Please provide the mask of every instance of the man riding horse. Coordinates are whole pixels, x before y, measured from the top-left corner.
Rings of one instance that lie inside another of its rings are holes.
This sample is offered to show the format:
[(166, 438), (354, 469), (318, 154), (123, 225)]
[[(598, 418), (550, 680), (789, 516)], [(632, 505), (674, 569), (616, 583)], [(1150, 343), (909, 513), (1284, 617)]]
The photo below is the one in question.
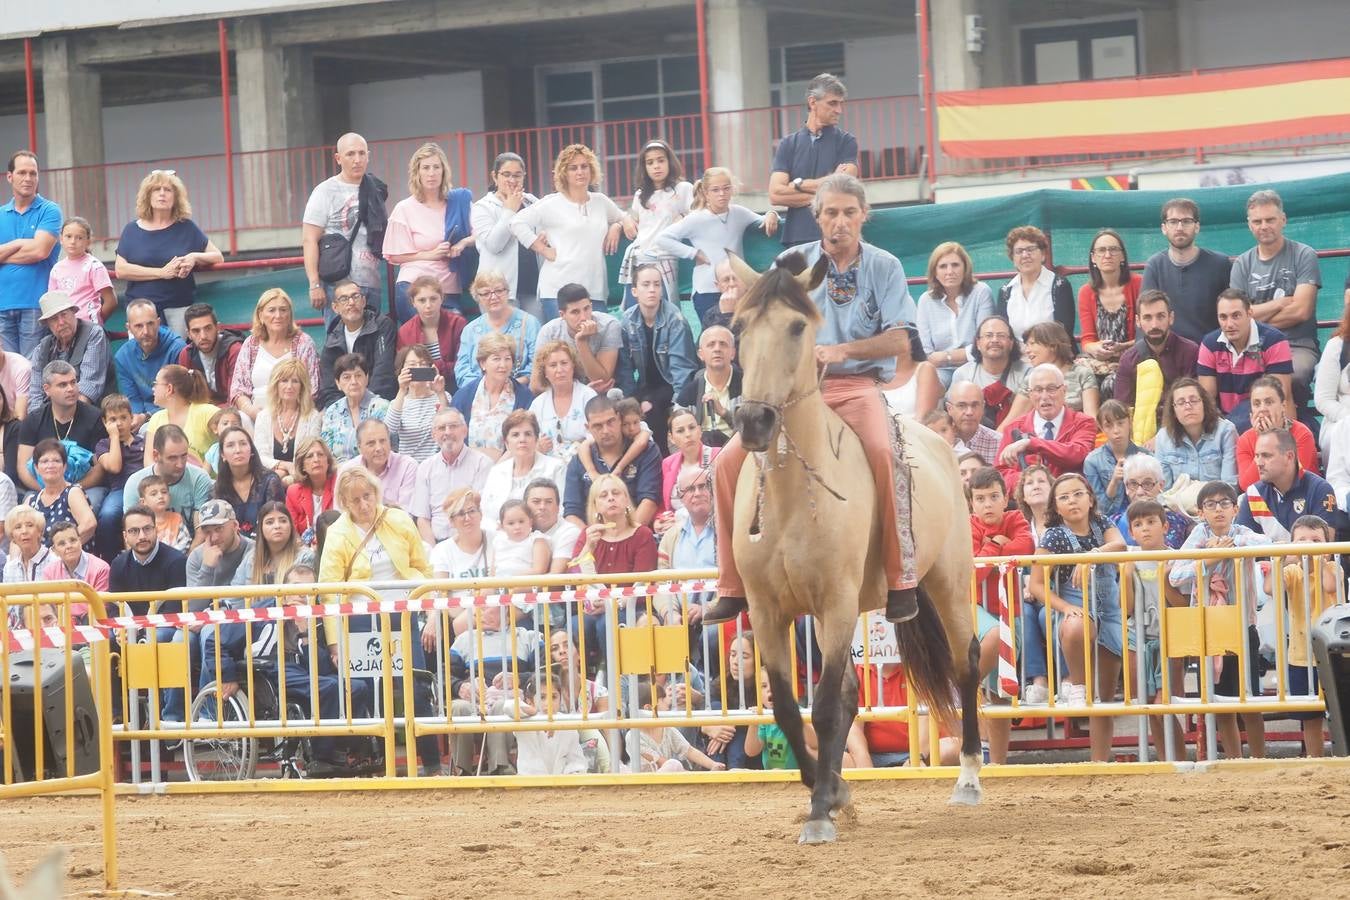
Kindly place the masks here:
[[(886, 406), (878, 385), (892, 380), (897, 355), (910, 353), (910, 333), (905, 327), (916, 320), (916, 306), (909, 293), (901, 262), (887, 251), (862, 241), (862, 228), (869, 212), (863, 183), (851, 175), (836, 173), (821, 180), (811, 206), (822, 235), (821, 240), (791, 248), (784, 254), (801, 253), (809, 269), (823, 256), (829, 260), (824, 280), (809, 295), (822, 316), (815, 347), (816, 364), (825, 369), (821, 392), (825, 401), (859, 437), (872, 472), (878, 513), (882, 519), (884, 563), (887, 589), (886, 619), (898, 623), (909, 621), (918, 613), (912, 532), (908, 518), (899, 523), (896, 513), (896, 469)], [(723, 449), (715, 462), (714, 491), (718, 523), (719, 599), (704, 612), (703, 620), (709, 624), (730, 620), (748, 609), (744, 587), (732, 553), (732, 522), (737, 478), (747, 455), (738, 433)], [(905, 479), (909, 473), (901, 466), (898, 474)], [(908, 483), (898, 488), (908, 495)]]

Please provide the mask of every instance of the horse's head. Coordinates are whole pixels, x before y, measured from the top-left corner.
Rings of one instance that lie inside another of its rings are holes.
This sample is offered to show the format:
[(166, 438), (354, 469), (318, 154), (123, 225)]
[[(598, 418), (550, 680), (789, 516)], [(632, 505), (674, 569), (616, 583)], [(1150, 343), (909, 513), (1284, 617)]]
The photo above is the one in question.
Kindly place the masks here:
[(815, 337), (821, 315), (807, 293), (824, 279), (825, 257), (810, 271), (805, 271), (805, 259), (798, 253), (781, 260), (778, 266), (761, 275), (734, 254), (729, 254), (731, 266), (745, 286), (732, 326), (740, 336), (738, 355), (744, 373), (737, 425), (744, 447), (750, 451), (766, 451), (778, 433), (785, 404), (812, 391), (816, 386)]

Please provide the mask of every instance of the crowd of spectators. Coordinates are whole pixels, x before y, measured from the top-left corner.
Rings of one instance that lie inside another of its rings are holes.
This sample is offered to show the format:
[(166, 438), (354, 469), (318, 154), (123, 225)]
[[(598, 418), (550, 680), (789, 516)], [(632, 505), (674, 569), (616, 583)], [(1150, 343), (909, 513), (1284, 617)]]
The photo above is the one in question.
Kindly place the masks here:
[[(222, 254), (192, 221), (187, 185), (173, 171), (150, 172), (139, 186), (134, 219), (121, 232), (113, 279), (89, 253), (90, 225), (39, 194), (37, 156), (22, 150), (9, 159), (12, 201), (0, 209), (0, 514), (8, 547), (4, 581), (81, 578), (102, 590), (708, 568), (719, 564), (713, 471), (732, 438), (742, 376), (728, 325), (744, 287), (725, 260), (757, 228), (813, 260), (831, 251), (818, 225), (823, 199), (856, 194), (865, 215), (855, 139), (838, 126), (845, 86), (832, 75), (815, 78), (807, 95), (807, 122), (778, 144), (763, 215), (733, 203), (736, 179), (714, 166), (693, 183), (684, 178), (675, 147), (652, 140), (638, 156), (637, 190), (626, 210), (600, 191), (603, 166), (588, 146), (563, 148), (552, 167), (555, 192), (539, 198), (523, 191), (523, 158), (507, 151), (491, 162), (492, 189), (478, 200), (454, 185), (447, 155), (435, 143), (419, 147), (408, 165), (409, 197), (385, 211), (388, 188), (367, 172), (368, 148), (361, 135), (345, 134), (335, 146), (337, 174), (316, 186), (305, 208), (301, 241), (311, 309), (324, 311), (322, 337), (316, 342), (299, 325), (306, 312), (281, 288), (264, 290), (250, 329), (223, 328), (213, 308), (197, 300), (195, 276)], [(1202, 211), (1191, 199), (1170, 199), (1160, 211), (1165, 247), (1132, 271), (1124, 238), (1103, 228), (1090, 242), (1087, 280), (1077, 290), (1054, 268), (1049, 235), (1028, 224), (1011, 228), (1005, 243), (1016, 273), (1003, 285), (977, 281), (967, 249), (954, 240), (932, 250), (918, 302), (911, 298), (899, 262), (872, 244), (837, 269), (817, 298), (831, 318), (886, 316), (885, 329), (907, 330), (894, 359), (821, 357), (884, 391), (885, 406), (939, 430), (952, 445), (971, 493), (976, 554), (1237, 546), (1350, 528), (1350, 310), (1319, 355), (1314, 312), (1321, 279), (1314, 250), (1285, 236), (1282, 198), (1263, 189), (1246, 204), (1255, 246), (1233, 261), (1198, 245)], [(601, 606), (582, 605), (568, 633), (560, 609), (552, 609), (553, 647), (544, 647), (544, 625), (528, 606), (417, 621), (417, 666), (446, 666), (451, 715), (483, 710), (602, 712), (610, 702), (597, 673), (611, 629)], [(1156, 604), (1190, 602), (1196, 566), (1097, 566), (1089, 591), (1069, 566), (1027, 581), (1020, 672), (1024, 701), (1043, 703), (1051, 689), (1066, 703), (1085, 697), (1084, 641), (1097, 642), (1096, 697), (1114, 697), (1122, 672), (1158, 659), (1121, 645), (1117, 597), (1125, 579), (1149, 585)], [(753, 636), (743, 630), (721, 643), (700, 621), (712, 594), (659, 599), (651, 613), (663, 624), (686, 624), (701, 679), (646, 682), (624, 699), (638, 713), (681, 705), (692, 695), (714, 708), (764, 703), (766, 688), (753, 678)], [(632, 733), (634, 768), (784, 764), (781, 734), (725, 726), (684, 734)], [(577, 748), (535, 737), (518, 745), (520, 771), (595, 769), (607, 757), (599, 732), (581, 732)], [(869, 726), (849, 738), (852, 759), (903, 761), (897, 733)], [(1210, 568), (1202, 594), (1248, 605), (1254, 629), (1260, 579), (1229, 579)], [(188, 641), (205, 686), (219, 674), (198, 630), (165, 629), (162, 640)], [(507, 771), (513, 766), (507, 735), (487, 740), (477, 771)], [(620, 265), (623, 303), (610, 305), (606, 258), (630, 241)], [(693, 262), (692, 318), (684, 312), (676, 275), (680, 259)], [(321, 659), (327, 679), (345, 657), (330, 622)], [(898, 667), (880, 671), (877, 691), (888, 700), (904, 696)], [(472, 742), (458, 741), (444, 769), (465, 773), (474, 754)], [(106, 319), (125, 308), (128, 338), (113, 352)], [(1093, 718), (1093, 756), (1109, 754), (1110, 720)], [(1000, 607), (983, 590), (979, 637), (985, 642)], [(1043, 647), (1049, 629), (1064, 663), (1051, 685)], [(189, 697), (165, 691), (164, 717), (182, 719)], [(428, 771), (441, 771), (441, 747), (424, 739), (420, 752)], [(396, 270), (386, 313), (379, 262)], [(512, 670), (544, 673), (527, 687), (510, 684)], [(319, 705), (334, 709), (336, 681), (321, 684)], [(886, 294), (882, 309), (832, 313)], [(343, 767), (342, 750), (322, 744), (322, 763)], [(1229, 751), (1240, 753), (1236, 721), (1223, 724)], [(1084, 624), (1084, 596), (1096, 604), (1095, 625)], [(1248, 722), (1248, 742), (1260, 750), (1258, 722)], [(1005, 757), (1007, 738), (993, 735), (995, 757)]]

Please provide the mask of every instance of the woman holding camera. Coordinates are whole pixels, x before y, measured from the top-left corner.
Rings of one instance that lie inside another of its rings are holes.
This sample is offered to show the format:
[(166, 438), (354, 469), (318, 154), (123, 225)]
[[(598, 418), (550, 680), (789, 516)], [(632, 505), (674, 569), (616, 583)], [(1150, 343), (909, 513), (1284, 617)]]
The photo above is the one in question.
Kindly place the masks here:
[(397, 373), (398, 391), (385, 416), (385, 421), (400, 453), (411, 457), (420, 462), (435, 453), (437, 448), (432, 432), (432, 421), (438, 411), (449, 406), (444, 377), (436, 368), (428, 350), (423, 345), (415, 344), (402, 348), (396, 356), (394, 369)]

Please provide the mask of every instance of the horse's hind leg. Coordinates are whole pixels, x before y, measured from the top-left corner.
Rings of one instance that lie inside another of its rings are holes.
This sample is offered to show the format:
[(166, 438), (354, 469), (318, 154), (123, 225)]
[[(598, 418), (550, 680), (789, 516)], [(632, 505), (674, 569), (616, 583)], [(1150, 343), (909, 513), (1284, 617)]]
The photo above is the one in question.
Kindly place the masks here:
[(978, 723), (978, 694), (980, 646), (977, 638), (971, 637), (964, 674), (960, 677), (960, 691), (962, 711), (962, 738), (960, 772), (950, 803), (957, 805), (978, 805), (983, 795), (978, 775), (982, 760)]
[(751, 604), (752, 625), (760, 651), (761, 661), (768, 674), (773, 698), (773, 712), (776, 723), (783, 732), (798, 761), (801, 780), (808, 789), (813, 789), (816, 782), (816, 765), (806, 750), (803, 721), (800, 710), (794, 701), (795, 674), (791, 669), (790, 638), (791, 620), (784, 617), (757, 612), (757, 605)]
[(856, 712), (856, 686), (848, 703), (852, 710), (849, 714), (842, 698), (845, 669), (851, 666), (850, 646), (856, 620), (843, 613), (821, 621), (821, 646), (823, 661), (820, 679), (816, 687), (812, 718), (817, 737), (818, 758), (816, 783), (813, 789), (811, 811), (799, 838), (800, 843), (814, 844), (834, 841), (837, 833), (831, 814), (836, 807), (839, 797), (848, 791), (840, 788), (841, 778), (839, 773), (848, 726)]
[(840, 704), (841, 708), (840, 721), (840, 730), (843, 737), (840, 751), (833, 765), (835, 796), (831, 805), (832, 812), (838, 812), (851, 804), (851, 789), (848, 784), (842, 777), (842, 762), (843, 752), (858, 712), (858, 699), (859, 691), (857, 673), (851, 664), (844, 667)]

